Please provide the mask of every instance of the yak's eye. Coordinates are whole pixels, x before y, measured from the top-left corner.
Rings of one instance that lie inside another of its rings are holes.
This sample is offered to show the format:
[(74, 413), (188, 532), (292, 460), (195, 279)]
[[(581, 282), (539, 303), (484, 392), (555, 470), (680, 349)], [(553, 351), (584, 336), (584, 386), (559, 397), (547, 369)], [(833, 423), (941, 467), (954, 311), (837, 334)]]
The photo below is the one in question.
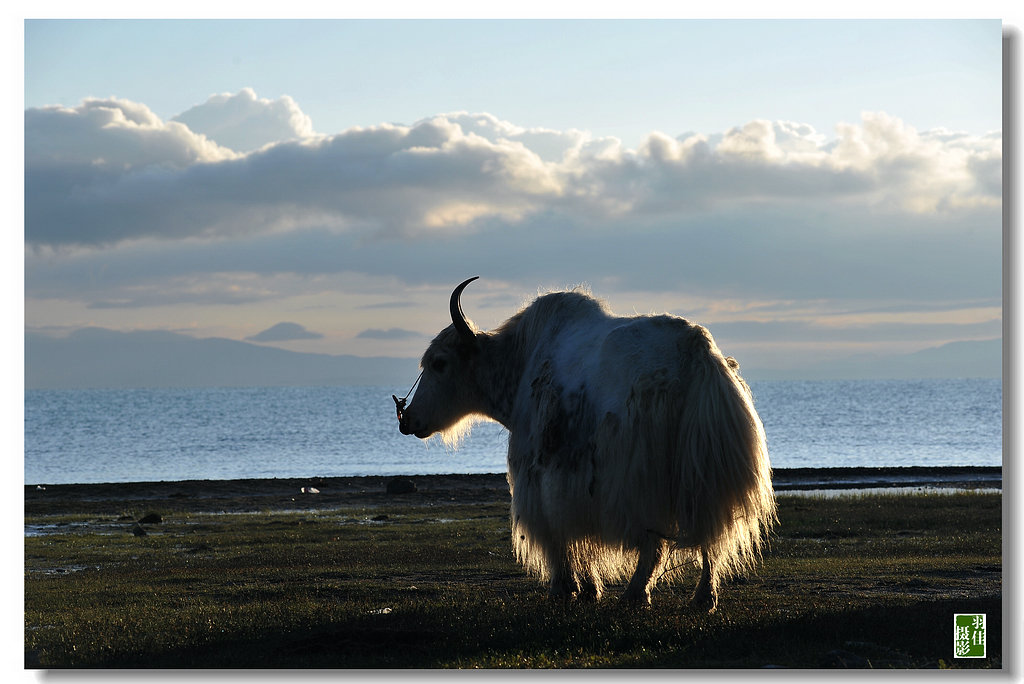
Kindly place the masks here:
[(433, 371), (439, 374), (444, 373), (447, 366), (447, 361), (442, 358), (437, 358), (431, 362), (430, 366)]

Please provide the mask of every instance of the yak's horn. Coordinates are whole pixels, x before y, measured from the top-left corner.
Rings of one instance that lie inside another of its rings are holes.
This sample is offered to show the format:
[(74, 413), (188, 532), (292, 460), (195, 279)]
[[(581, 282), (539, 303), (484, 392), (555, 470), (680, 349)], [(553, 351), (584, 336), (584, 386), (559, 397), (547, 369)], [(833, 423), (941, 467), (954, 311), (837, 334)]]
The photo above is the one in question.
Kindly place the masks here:
[(451, 296), (450, 305), (450, 312), (454, 326), (460, 337), (467, 341), (472, 341), (476, 338), (472, 329), (469, 325), (463, 312), (461, 306), (460, 298), (463, 291), (468, 284), (480, 276), (475, 276), (466, 280), (456, 287)]

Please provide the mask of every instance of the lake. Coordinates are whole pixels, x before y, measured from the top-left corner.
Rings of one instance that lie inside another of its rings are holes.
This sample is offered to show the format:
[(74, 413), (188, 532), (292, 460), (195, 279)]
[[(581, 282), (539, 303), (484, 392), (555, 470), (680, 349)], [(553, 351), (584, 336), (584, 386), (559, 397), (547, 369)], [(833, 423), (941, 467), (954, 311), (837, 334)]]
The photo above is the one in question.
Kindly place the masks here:
[[(507, 435), (496, 423), (480, 423), (457, 451), (450, 451), (436, 439), (425, 442), (398, 433), (391, 393), (404, 393), (404, 387), (300, 387), (102, 390), (29, 390), (25, 392), (25, 484), (57, 484), (173, 480), (504, 472)], [(1002, 465), (1002, 385), (999, 379), (953, 380), (766, 381), (750, 383), (766, 431), (772, 465), (779, 468), (804, 467)]]

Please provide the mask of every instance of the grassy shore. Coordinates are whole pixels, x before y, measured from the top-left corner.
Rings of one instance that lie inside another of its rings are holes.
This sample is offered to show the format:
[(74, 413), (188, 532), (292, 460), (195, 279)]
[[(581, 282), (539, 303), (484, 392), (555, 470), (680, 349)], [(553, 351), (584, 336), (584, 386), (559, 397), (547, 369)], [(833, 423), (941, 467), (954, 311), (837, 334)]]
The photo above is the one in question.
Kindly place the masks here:
[[(25, 655), (28, 668), (414, 668), (628, 667), (671, 668), (848, 667), (863, 668), (1001, 667), (1001, 495), (997, 493), (851, 494), (834, 497), (779, 495), (781, 523), (758, 572), (724, 586), (718, 611), (711, 615), (692, 614), (686, 607), (696, 570), (680, 586), (658, 586), (652, 609), (630, 610), (616, 604), (617, 586), (597, 605), (548, 601), (541, 586), (516, 566), (509, 541), (506, 491), (467, 480), (433, 492), (389, 496), (373, 491), (305, 495), (290, 482), (264, 509), (244, 505), (268, 501), (245, 493), (213, 499), (169, 495), (116, 498), (46, 489), (26, 501), (25, 576)], [(953, 613), (986, 613), (988, 657), (980, 660), (953, 659)], [(162, 522), (134, 524), (154, 512)]]

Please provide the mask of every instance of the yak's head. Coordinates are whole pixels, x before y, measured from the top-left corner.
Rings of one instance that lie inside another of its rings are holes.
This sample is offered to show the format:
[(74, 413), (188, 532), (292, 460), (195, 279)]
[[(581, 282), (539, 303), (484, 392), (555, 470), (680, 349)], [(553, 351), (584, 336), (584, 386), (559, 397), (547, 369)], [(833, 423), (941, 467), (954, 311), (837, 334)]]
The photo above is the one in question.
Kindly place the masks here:
[(422, 372), (412, 403), (406, 408), (399, 402), (399, 429), (404, 434), (413, 434), (422, 440), (438, 432), (449, 446), (457, 444), (481, 409), (480, 398), (475, 371), (480, 351), (480, 343), (472, 325), (462, 312), (460, 297), (465, 287), (477, 277), (462, 282), (453, 292), (450, 301), (451, 325), (440, 331), (427, 348), (420, 362)]

